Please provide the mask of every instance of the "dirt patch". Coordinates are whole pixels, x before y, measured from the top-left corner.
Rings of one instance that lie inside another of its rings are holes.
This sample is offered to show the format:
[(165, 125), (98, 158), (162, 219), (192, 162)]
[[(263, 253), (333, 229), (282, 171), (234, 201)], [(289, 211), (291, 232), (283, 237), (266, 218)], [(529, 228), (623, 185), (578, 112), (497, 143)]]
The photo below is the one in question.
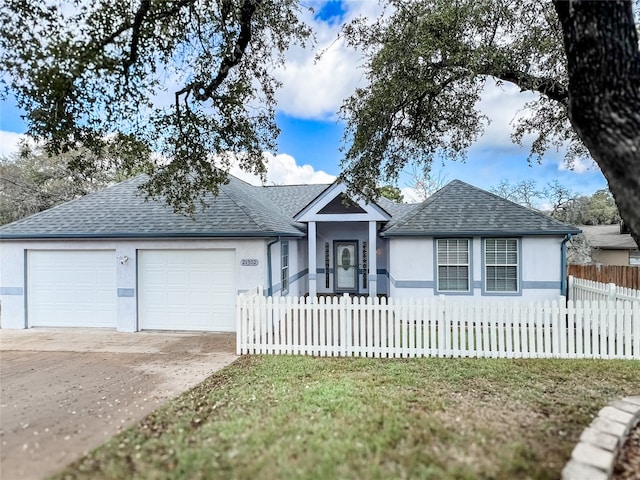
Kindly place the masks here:
[(136, 422), (171, 398), (199, 383), (216, 371), (234, 361), (235, 338), (233, 334), (181, 334), (159, 332), (126, 334), (109, 331), (59, 330), (0, 331), (0, 478), (38, 479), (52, 474), (83, 454), (96, 447), (124, 428)]

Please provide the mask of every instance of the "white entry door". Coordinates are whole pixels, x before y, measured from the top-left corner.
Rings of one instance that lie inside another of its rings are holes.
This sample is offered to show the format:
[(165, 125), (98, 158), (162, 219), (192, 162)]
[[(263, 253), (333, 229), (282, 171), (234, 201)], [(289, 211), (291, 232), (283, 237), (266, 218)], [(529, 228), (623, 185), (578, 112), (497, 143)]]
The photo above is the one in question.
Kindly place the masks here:
[(104, 327), (115, 328), (117, 323), (116, 310), (116, 259), (114, 250), (29, 250), (27, 257), (27, 321), (29, 327)]
[(139, 329), (218, 331), (235, 331), (236, 327), (235, 315), (236, 287), (235, 250), (140, 250), (138, 254), (138, 307)]
[(336, 241), (334, 245), (335, 251), (334, 260), (335, 258), (334, 273), (334, 285), (336, 291), (357, 291), (358, 287), (358, 270), (357, 241)]

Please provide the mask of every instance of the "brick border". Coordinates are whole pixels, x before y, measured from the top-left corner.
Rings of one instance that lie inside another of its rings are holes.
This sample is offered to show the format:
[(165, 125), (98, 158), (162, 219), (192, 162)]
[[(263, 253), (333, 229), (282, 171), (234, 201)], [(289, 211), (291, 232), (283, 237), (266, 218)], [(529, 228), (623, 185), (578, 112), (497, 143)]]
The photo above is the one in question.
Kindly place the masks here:
[(625, 442), (628, 434), (640, 420), (640, 396), (633, 396), (609, 403), (608, 405), (601, 409), (594, 421), (583, 432), (578, 443), (571, 454), (571, 458), (562, 471), (562, 480), (581, 480), (587, 478), (591, 480), (607, 480), (611, 478), (618, 454)]

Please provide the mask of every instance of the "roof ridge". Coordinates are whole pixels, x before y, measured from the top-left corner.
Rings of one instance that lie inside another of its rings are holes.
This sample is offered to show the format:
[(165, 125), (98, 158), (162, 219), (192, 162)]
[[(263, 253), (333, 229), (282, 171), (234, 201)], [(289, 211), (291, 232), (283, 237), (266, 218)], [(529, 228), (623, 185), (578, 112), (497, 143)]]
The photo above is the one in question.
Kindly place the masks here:
[[(292, 218), (270, 198), (266, 195), (263, 187), (251, 185), (246, 182), (243, 182), (235, 186), (244, 191), (236, 193), (232, 192), (227, 192), (230, 199), (247, 215), (259, 226), (266, 230), (277, 230), (280, 226), (285, 225), (292, 228), (296, 228)], [(252, 207), (246, 202), (244, 196), (251, 195), (257, 204)], [(258, 209), (263, 210), (262, 214)]]
[(429, 233), (448, 234), (469, 234), (473, 232), (500, 232), (512, 234), (516, 232), (531, 234), (552, 234), (578, 231), (575, 227), (553, 218), (546, 214), (518, 204), (463, 181), (455, 179), (436, 192), (415, 208), (411, 209), (385, 228), (384, 235), (416, 235)]
[(438, 190), (430, 196), (423, 201), (417, 204), (414, 204), (414, 208), (407, 209), (393, 224), (388, 226), (400, 227), (406, 224), (410, 218), (412, 214), (423, 209), (428, 206), (434, 201), (434, 197), (441, 196), (443, 191), (450, 189), (455, 182), (465, 183), (459, 180), (454, 179)]
[(562, 225), (570, 225), (566, 223), (556, 219), (549, 215), (534, 208), (531, 208), (520, 204), (489, 191), (480, 188), (460, 180), (456, 180), (459, 182), (467, 186), (479, 191), (483, 193), (494, 197), (501, 201), (506, 202), (515, 206), (528, 212), (536, 215), (548, 220), (558, 223)]
[[(220, 193), (224, 192), (227, 197), (236, 205), (258, 226), (263, 229), (269, 229), (268, 225), (259, 218), (257, 219), (258, 215), (254, 215), (254, 211), (251, 209), (243, 202), (230, 192), (221, 189)], [(237, 177), (230, 175), (233, 179), (238, 180), (245, 185), (253, 188), (254, 186), (237, 178)], [(232, 187), (229, 182), (228, 185)]]

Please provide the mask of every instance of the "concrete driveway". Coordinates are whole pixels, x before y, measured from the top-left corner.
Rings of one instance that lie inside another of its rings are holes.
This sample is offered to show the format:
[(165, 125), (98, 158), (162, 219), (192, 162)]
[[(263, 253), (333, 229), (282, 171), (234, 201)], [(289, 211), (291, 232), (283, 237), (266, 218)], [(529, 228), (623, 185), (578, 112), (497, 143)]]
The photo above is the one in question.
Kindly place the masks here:
[(59, 329), (0, 330), (0, 479), (39, 479), (54, 473), (86, 452), (98, 446), (122, 429), (128, 427), (173, 397), (199, 383), (216, 371), (235, 360), (235, 334), (156, 332), (117, 333), (110, 329)]

